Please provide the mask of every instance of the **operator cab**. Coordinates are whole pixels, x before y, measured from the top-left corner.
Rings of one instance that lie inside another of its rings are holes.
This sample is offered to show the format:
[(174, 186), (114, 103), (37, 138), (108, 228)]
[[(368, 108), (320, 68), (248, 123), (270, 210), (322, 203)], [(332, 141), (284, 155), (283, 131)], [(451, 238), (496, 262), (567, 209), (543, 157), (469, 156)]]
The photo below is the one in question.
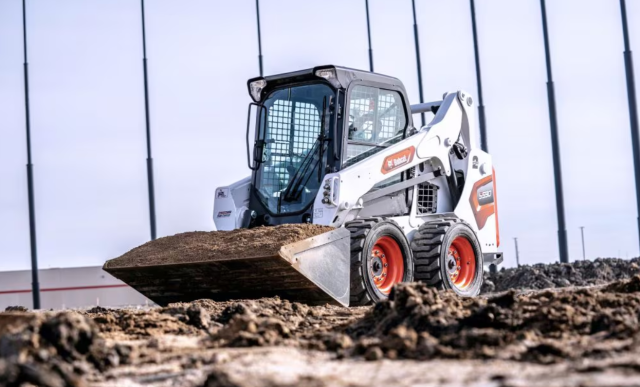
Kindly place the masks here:
[(398, 79), (383, 75), (336, 66), (321, 66), (316, 68), (277, 75), (250, 79), (247, 85), (253, 101), (248, 114), (255, 114), (255, 138), (251, 158), (249, 147), (249, 116), (247, 131), (247, 150), (249, 167), (253, 170), (249, 208), (243, 220), (243, 226), (250, 227), (291, 223), (311, 223), (313, 219), (313, 202), (322, 184), (324, 175), (347, 167), (403, 139), (412, 125), (410, 110), (404, 87)]

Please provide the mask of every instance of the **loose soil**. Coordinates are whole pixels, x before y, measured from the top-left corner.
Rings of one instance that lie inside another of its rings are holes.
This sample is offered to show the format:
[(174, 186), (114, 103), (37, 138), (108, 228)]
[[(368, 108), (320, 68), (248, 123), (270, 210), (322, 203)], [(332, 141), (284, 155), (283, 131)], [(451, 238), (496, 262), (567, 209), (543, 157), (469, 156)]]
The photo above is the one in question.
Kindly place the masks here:
[(640, 274), (635, 275), (638, 262), (606, 259), (569, 265), (541, 265), (505, 270), (493, 277), (496, 288), (522, 287), (467, 300), (448, 292), (439, 292), (418, 283), (397, 285), (389, 300), (368, 307), (310, 306), (277, 298), (216, 302), (208, 300), (171, 304), (166, 307), (113, 309), (98, 307), (86, 310), (54, 312), (26, 312), (18, 306), (0, 314), (0, 386), (150, 386), (368, 386), (374, 384), (435, 386), (439, 385), (504, 386), (640, 386)]
[(18, 312), (0, 312), (0, 386), (12, 386), (24, 383), (46, 386), (118, 385), (185, 386), (364, 386), (380, 380), (396, 385), (459, 385), (463, 383), (475, 386), (578, 385), (637, 385), (640, 381), (640, 275), (603, 286), (519, 292), (515, 290), (472, 299), (462, 299), (449, 292), (439, 292), (420, 284), (401, 284), (395, 288), (390, 299), (370, 307), (309, 306), (275, 298), (221, 302), (206, 300), (173, 304), (162, 308), (124, 309), (93, 308), (88, 310), (38, 313)]
[(502, 269), (494, 274), (486, 272), (482, 290), (484, 294), (512, 289), (536, 289), (559, 288), (574, 286), (588, 286), (605, 284), (616, 280), (625, 279), (640, 274), (640, 258), (635, 258), (628, 260), (613, 258), (600, 258), (593, 261), (578, 261), (570, 263), (563, 263), (524, 265), (514, 268)]
[(310, 224), (286, 224), (273, 227), (261, 227), (250, 229), (238, 229), (231, 231), (189, 232), (161, 238), (147, 243), (132, 250), (117, 258), (107, 261), (103, 267), (107, 268), (141, 266), (150, 266), (163, 264), (203, 262), (210, 261), (229, 256), (240, 257), (250, 257), (275, 255), (283, 245), (289, 244), (333, 230), (333, 227)]

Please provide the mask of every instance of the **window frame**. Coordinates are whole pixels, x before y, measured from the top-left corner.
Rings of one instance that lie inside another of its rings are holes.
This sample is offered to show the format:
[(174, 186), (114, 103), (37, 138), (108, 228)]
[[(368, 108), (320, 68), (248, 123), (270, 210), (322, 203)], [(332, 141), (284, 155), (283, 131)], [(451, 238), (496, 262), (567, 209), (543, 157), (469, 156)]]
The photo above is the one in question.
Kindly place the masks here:
[(373, 87), (381, 90), (397, 92), (400, 98), (402, 105), (402, 109), (405, 116), (405, 126), (403, 130), (402, 139), (405, 139), (409, 128), (413, 127), (412, 117), (409, 110), (410, 108), (406, 100), (405, 91), (403, 87), (396, 85), (386, 83), (357, 80), (350, 83), (345, 96), (343, 120), (344, 131), (343, 129), (342, 141), (340, 165), (342, 169), (347, 161), (347, 148), (349, 144), (370, 146), (373, 148), (379, 148), (384, 149), (391, 145), (386, 146), (372, 143), (367, 143), (355, 140), (349, 140), (348, 118), (350, 114), (351, 106), (351, 98), (354, 88), (358, 86)]

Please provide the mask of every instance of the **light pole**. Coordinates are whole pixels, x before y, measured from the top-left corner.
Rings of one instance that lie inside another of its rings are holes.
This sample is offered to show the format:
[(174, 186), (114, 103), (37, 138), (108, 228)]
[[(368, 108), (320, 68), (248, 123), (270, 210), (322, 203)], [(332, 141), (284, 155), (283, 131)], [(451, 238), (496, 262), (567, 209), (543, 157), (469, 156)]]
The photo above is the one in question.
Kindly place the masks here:
[[(414, 37), (416, 56), (417, 68), (419, 91), (419, 95), (420, 103), (424, 103), (423, 90), (422, 80), (421, 65), (420, 50), (417, 20), (415, 4), (415, 0), (412, 0), (412, 4), (414, 27)], [(421, 113), (421, 117), (422, 127), (425, 123), (425, 112)]]
[(632, 53), (630, 49), (630, 43), (626, 10), (626, 4), (625, 0), (620, 0), (624, 46), (624, 57), (626, 77), (626, 81), (628, 100), (630, 121), (631, 139), (635, 177), (636, 203), (638, 228), (639, 242), (640, 244), (640, 146), (638, 116), (634, 75)]
[(150, 219), (150, 226), (151, 240), (156, 240), (156, 225), (155, 202), (154, 184), (153, 163), (151, 148), (150, 116), (149, 109), (148, 78), (146, 48), (145, 8), (144, 5), (144, 0), (141, 0), (142, 35), (143, 51), (143, 64), (144, 86), (145, 110), (146, 137), (147, 155), (147, 166), (148, 188), (149, 209)]
[(582, 226), (580, 227), (581, 231), (582, 247), (583, 256), (583, 260), (586, 260), (585, 244), (584, 237), (584, 226)]
[(561, 161), (559, 144), (558, 129), (556, 110), (555, 95), (551, 64), (549, 40), (547, 22), (545, 0), (540, 0), (544, 41), (547, 76), (547, 88), (549, 111), (551, 138), (554, 173), (558, 229), (559, 253), (561, 263), (568, 263), (569, 259), (567, 243), (567, 238), (565, 218), (561, 166)]
[(36, 222), (34, 196), (33, 169), (31, 147), (30, 115), (28, 71), (27, 29), (26, 24), (26, 0), (22, 0), (23, 31), (23, 50), (24, 60), (23, 64), (24, 84), (25, 108), (26, 137), (27, 153), (27, 172), (28, 194), (29, 218), (32, 282), (33, 309), (40, 309), (40, 294), (38, 272), (37, 250), (36, 227)]
[(475, 9), (475, 4), (474, 0), (470, 0), (471, 15), (475, 60), (478, 96), (478, 111), (480, 138), (480, 143), (482, 151), (488, 152), (488, 142), (486, 130), (486, 123), (485, 112), (483, 102), (482, 84), (480, 63), (479, 48), (477, 35), (477, 31)]
[(263, 61), (261, 43), (261, 32), (260, 21), (259, 4), (259, 0), (256, 0), (256, 9), (257, 25), (258, 43), (259, 57), (258, 55), (259, 63), (259, 72), (260, 76), (263, 76)]
[(374, 72), (373, 57), (372, 45), (371, 40), (370, 20), (369, 11), (369, 5), (368, 0), (365, 0), (366, 13), (367, 27), (368, 40), (369, 50), (369, 62), (370, 72)]

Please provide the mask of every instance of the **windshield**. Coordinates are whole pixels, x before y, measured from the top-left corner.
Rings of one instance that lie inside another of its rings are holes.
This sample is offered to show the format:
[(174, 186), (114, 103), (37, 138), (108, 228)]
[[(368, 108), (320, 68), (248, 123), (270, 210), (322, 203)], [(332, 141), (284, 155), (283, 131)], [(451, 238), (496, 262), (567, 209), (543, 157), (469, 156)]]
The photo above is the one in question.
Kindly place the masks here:
[[(259, 198), (271, 213), (276, 214), (292, 213), (301, 211), (314, 200), (322, 181), (322, 176), (318, 170), (322, 165), (326, 165), (326, 137), (321, 136), (321, 128), (328, 129), (330, 100), (335, 92), (326, 84), (310, 84), (275, 90), (264, 100), (262, 113), (260, 133), (264, 133), (265, 146), (260, 167), (256, 174), (255, 187)], [(321, 124), (324, 116), (325, 124)]]

